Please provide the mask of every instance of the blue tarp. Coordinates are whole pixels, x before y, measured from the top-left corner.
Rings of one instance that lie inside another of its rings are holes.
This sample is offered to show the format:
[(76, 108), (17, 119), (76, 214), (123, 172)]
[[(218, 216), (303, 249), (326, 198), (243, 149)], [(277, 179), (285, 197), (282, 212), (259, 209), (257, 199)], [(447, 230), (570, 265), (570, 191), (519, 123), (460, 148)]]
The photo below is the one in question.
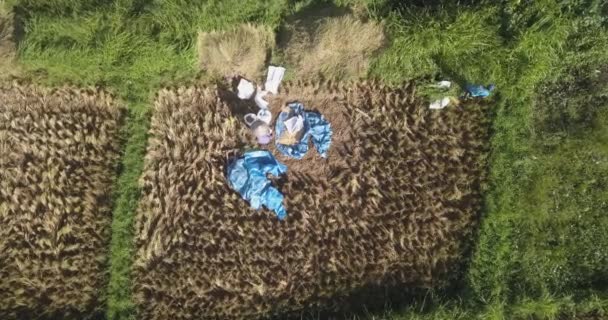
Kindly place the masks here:
[(471, 84), (466, 86), (466, 89), (469, 94), (473, 97), (477, 97), (484, 98), (489, 96), (490, 94), (494, 89), (494, 85), (490, 85), (486, 87), (482, 85), (477, 85)]
[(271, 181), (266, 178), (267, 173), (277, 176), (286, 172), (288, 168), (283, 164), (278, 162), (270, 152), (265, 150), (245, 152), (244, 156), (233, 161), (228, 167), (227, 174), (230, 186), (238, 192), (245, 200), (249, 201), (251, 206), (255, 209), (259, 209), (262, 205), (275, 212), (275, 213), (280, 220), (286, 217), (286, 211), (282, 203), (284, 195), (271, 185)]
[(316, 112), (310, 112), (304, 111), (304, 106), (300, 103), (292, 103), (288, 105), (290, 112), (281, 112), (278, 117), (275, 128), (276, 137), (280, 137), (287, 130), (285, 126), (284, 122), (292, 117), (300, 115), (304, 117), (304, 132), (299, 142), (293, 145), (280, 144), (277, 139), (275, 140), (277, 148), (282, 154), (298, 159), (302, 159), (308, 150), (308, 140), (311, 136), (313, 144), (322, 157), (326, 158), (331, 142), (332, 130), (328, 121), (320, 114)]

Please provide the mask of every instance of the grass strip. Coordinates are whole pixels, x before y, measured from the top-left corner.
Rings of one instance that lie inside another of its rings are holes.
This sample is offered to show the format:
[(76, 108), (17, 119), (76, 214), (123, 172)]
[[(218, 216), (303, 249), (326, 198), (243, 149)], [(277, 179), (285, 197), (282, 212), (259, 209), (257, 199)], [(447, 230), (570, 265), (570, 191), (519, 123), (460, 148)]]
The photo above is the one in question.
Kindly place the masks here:
[(123, 157), (121, 162), (122, 172), (114, 188), (115, 205), (112, 224), (112, 237), (110, 249), (110, 278), (108, 292), (107, 319), (135, 319), (134, 305), (131, 299), (131, 267), (133, 260), (133, 213), (136, 209), (140, 193), (138, 185), (138, 179), (142, 172), (147, 139), (147, 134), (150, 123), (149, 113), (144, 111), (133, 111), (132, 108), (127, 121), (123, 129), (123, 136), (126, 140)]

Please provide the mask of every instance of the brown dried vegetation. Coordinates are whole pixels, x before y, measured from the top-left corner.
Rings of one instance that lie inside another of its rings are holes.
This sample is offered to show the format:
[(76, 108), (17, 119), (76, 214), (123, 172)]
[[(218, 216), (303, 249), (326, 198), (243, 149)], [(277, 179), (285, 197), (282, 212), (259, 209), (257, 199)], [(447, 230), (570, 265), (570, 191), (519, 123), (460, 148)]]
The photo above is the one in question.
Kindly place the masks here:
[(15, 61), (16, 49), (16, 45), (14, 39), (14, 17), (12, 12), (7, 9), (4, 2), (0, 1), (0, 79), (7, 78), (17, 73), (18, 69)]
[(291, 35), (284, 45), (285, 54), (290, 65), (295, 66), (296, 79), (317, 79), (321, 77), (343, 80), (359, 79), (366, 76), (369, 68), (370, 60), (382, 47), (386, 41), (382, 25), (373, 21), (364, 22), (351, 15), (325, 18), (313, 28), (301, 22), (285, 26), (287, 33)]
[(263, 26), (256, 26), (249, 24), (244, 24), (227, 31), (200, 32), (198, 36), (198, 45), (199, 67), (204, 70), (213, 75), (220, 76), (227, 76), (240, 75), (252, 79), (257, 79), (261, 74), (264, 68), (270, 50), (274, 47), (275, 43), (274, 33), (270, 28)]
[(479, 185), (482, 178), (488, 125), (485, 108), (477, 105), (465, 105), (434, 111), (413, 96), (414, 87), (390, 88), (376, 84), (362, 83), (343, 86), (331, 83), (287, 83), (271, 102), (275, 111), (287, 101), (299, 99), (310, 109), (321, 111), (331, 123), (335, 132), (328, 160), (321, 159), (312, 148), (302, 161), (280, 159), (289, 165), (288, 175), (275, 181), (284, 194), (288, 217), (281, 222), (268, 210), (255, 211), (228, 186), (224, 173), (228, 160), (252, 143), (247, 131), (230, 112), (230, 99), (220, 100), (214, 88), (193, 88), (161, 91), (157, 99), (144, 175), (141, 181), (143, 194), (136, 220), (135, 295), (141, 317), (145, 319), (241, 318), (246, 319), (292, 312), (307, 308), (334, 308), (342, 298), (367, 285), (406, 285), (412, 287), (427, 287), (445, 284), (449, 276), (449, 268), (458, 262), (474, 227), (480, 204)]
[(118, 136), (120, 114), (111, 97), (103, 93), (65, 88), (51, 91), (29, 86), (0, 85), (0, 319), (67, 318), (86, 318), (103, 312), (103, 293), (106, 281), (107, 252), (110, 236), (111, 210), (109, 194), (119, 153)]

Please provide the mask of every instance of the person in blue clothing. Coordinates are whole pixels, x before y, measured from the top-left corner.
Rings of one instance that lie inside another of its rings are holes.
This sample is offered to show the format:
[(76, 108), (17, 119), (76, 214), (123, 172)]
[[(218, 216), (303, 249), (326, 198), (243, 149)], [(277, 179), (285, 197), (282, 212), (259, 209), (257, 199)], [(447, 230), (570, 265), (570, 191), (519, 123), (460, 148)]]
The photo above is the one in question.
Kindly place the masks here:
[(486, 87), (487, 86), (480, 85), (470, 84), (465, 87), (466, 91), (464, 98), (470, 98), (468, 97), (479, 98), (484, 98), (488, 97), (495, 88), (495, 85), (491, 84)]
[(267, 176), (269, 174), (276, 176), (286, 173), (287, 167), (276, 159), (269, 150), (254, 150), (246, 152), (241, 157), (232, 161), (229, 165), (227, 171), (227, 176), (230, 186), (249, 202), (252, 208), (257, 210), (262, 206), (274, 211), (277, 217), (281, 220), (285, 218), (287, 214), (286, 210), (282, 203), (283, 201), (283, 194), (273, 186)]

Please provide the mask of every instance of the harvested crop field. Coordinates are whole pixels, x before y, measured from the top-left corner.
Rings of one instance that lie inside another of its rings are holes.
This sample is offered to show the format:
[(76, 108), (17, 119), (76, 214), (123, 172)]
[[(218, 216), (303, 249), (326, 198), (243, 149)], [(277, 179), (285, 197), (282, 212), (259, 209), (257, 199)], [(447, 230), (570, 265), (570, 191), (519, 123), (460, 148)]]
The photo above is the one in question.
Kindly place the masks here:
[(110, 193), (119, 153), (118, 132), (122, 114), (111, 97), (102, 92), (68, 89), (46, 90), (31, 86), (3, 85), (0, 89), (0, 253), (0, 319), (28, 319), (41, 318), (56, 319), (93, 317), (102, 313), (104, 306), (102, 298), (106, 284), (107, 253), (110, 237), (111, 210)]
[(288, 217), (282, 222), (269, 210), (255, 211), (229, 187), (224, 172), (229, 161), (254, 144), (239, 118), (250, 106), (235, 99), (230, 93), (212, 88), (185, 88), (160, 91), (156, 102), (142, 184), (143, 192), (136, 220), (136, 247), (134, 291), (140, 317), (145, 319), (250, 318), (294, 312), (303, 309), (332, 309), (351, 293), (368, 285), (426, 287), (441, 285), (450, 277), (449, 272), (466, 248), (481, 204), (479, 187), (483, 176), (488, 126), (486, 108), (472, 103), (433, 111), (415, 97), (413, 84), (395, 88), (365, 83), (343, 85), (328, 83), (287, 83), (270, 103), (275, 116), (286, 101), (299, 100), (309, 109), (321, 112), (331, 122), (334, 133), (328, 159), (324, 161), (312, 147), (302, 160), (287, 160), (270, 147), (280, 161), (288, 165), (288, 174), (274, 181), (284, 195)]

